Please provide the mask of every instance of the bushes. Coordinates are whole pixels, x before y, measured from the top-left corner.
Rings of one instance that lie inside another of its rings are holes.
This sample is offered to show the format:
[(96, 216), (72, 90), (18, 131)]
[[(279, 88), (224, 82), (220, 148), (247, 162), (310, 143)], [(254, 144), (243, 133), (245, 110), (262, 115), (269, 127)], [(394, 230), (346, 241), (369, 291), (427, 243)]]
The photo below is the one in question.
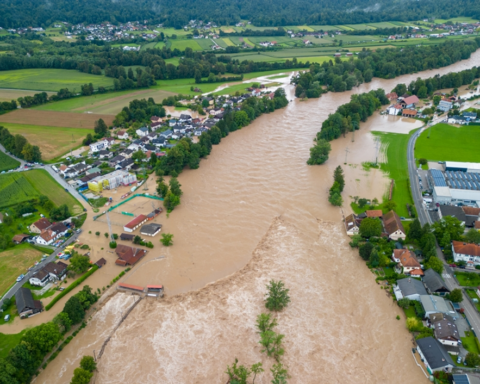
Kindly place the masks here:
[(60, 292), (60, 294), (53, 298), (53, 299), (45, 308), (46, 311), (50, 310), (53, 306), (54, 304), (71, 291), (79, 285), (84, 281), (97, 270), (98, 270), (98, 266), (93, 264), (92, 268), (78, 279), (68, 286), (64, 291)]
[(125, 273), (129, 271), (130, 269), (131, 268), (127, 268), (123, 271), (116, 277), (111, 281), (110, 285), (112, 285), (116, 282), (122, 277), (126, 274)]

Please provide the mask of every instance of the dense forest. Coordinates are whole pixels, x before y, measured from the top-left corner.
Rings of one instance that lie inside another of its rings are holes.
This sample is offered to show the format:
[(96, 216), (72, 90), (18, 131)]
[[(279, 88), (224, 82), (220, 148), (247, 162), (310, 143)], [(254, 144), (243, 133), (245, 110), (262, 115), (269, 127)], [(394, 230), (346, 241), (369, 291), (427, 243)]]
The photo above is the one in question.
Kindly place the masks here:
[(231, 25), (242, 20), (249, 20), (258, 26), (280, 26), (310, 24), (323, 25), (366, 23), (395, 20), (401, 21), (416, 20), (430, 17), (445, 18), (461, 16), (468, 16), (480, 18), (480, 3), (476, 0), (457, 0), (454, 7), (449, 0), (431, 0), (407, 2), (380, 0), (338, 0), (333, 2), (329, 0), (299, 0), (293, 1), (281, 0), (273, 2), (248, 0), (236, 2), (225, 0), (218, 0), (214, 2), (207, 0), (84, 0), (80, 1), (56, 0), (43, 1), (31, 0), (3, 0), (0, 16), (0, 26), (5, 28), (35, 26), (46, 26), (59, 20), (74, 23), (87, 23), (140, 21), (147, 20), (152, 23), (163, 23), (167, 26), (181, 28), (191, 20), (213, 21), (220, 25)]
[(425, 46), (413, 46), (401, 48), (389, 48), (373, 51), (363, 49), (358, 56), (358, 60), (343, 61), (339, 58), (335, 58), (335, 64), (331, 61), (320, 64), (314, 64), (310, 66), (310, 70), (299, 75), (292, 80), (296, 85), (295, 96), (312, 98), (319, 97), (324, 90), (325, 85), (329, 91), (342, 92), (365, 82), (370, 82), (373, 77), (386, 78), (394, 78), (401, 75), (447, 66), (458, 61), (466, 59), (480, 46), (480, 37), (474, 40), (468, 41), (447, 41), (441, 44)]

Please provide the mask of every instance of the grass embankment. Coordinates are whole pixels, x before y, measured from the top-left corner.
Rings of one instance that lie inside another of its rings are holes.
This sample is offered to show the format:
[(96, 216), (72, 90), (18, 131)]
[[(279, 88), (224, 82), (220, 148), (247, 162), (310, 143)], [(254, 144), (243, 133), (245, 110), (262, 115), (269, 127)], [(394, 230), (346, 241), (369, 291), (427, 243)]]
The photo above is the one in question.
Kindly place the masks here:
[(21, 69), (19, 70), (9, 70), (0, 72), (0, 88), (7, 88), (44, 91), (52, 91), (56, 92), (63, 88), (67, 88), (71, 91), (75, 90), (80, 91), (81, 86), (85, 84), (92, 83), (96, 89), (98, 86), (113, 87), (113, 79), (100, 75), (93, 75), (80, 72), (75, 70), (53, 69)]
[[(73, 128), (66, 128), (46, 126), (40, 126), (23, 124), (1, 123), (0, 124), (8, 129), (12, 135), (21, 134), (33, 145), (37, 145), (42, 153), (42, 159), (48, 161), (63, 155), (71, 150), (81, 146), (83, 141), (88, 133), (94, 134), (93, 129)], [(0, 169), (1, 167), (1, 158), (0, 160)], [(55, 103), (48, 105), (54, 105)]]
[(26, 331), (27, 330), (23, 330), (22, 332), (15, 334), (6, 334), (0, 333), (0, 358), (4, 358), (8, 356), (9, 351), (17, 345), (20, 341)]
[(0, 151), (0, 172), (5, 171), (16, 168), (20, 165), (20, 162), (14, 159), (3, 152)]
[(28, 268), (34, 265), (36, 261), (41, 260), (42, 252), (33, 248), (28, 244), (21, 244), (5, 251), (0, 252), (0, 295), (2, 295), (14, 284), (17, 277), (21, 274), (26, 272)]
[(449, 161), (472, 162), (480, 162), (480, 126), (463, 126), (459, 128), (447, 124), (441, 123), (431, 127), (423, 132), (416, 141), (415, 158), (425, 158), (432, 161)]
[(68, 206), (71, 213), (79, 213), (83, 211), (83, 206), (69, 193), (65, 191), (63, 187), (58, 184), (45, 170), (32, 170), (25, 172), (0, 175), (0, 207), (7, 207), (37, 198), (41, 195), (45, 195), (57, 206), (64, 204)]
[(410, 135), (378, 132), (371, 132), (374, 134), (381, 140), (382, 148), (385, 153), (387, 161), (386, 163), (381, 163), (381, 169), (388, 174), (390, 178), (395, 180), (395, 184), (392, 199), (397, 205), (396, 212), (401, 216), (409, 216), (406, 204), (413, 205), (410, 188), (408, 171), (407, 154), (407, 146)]

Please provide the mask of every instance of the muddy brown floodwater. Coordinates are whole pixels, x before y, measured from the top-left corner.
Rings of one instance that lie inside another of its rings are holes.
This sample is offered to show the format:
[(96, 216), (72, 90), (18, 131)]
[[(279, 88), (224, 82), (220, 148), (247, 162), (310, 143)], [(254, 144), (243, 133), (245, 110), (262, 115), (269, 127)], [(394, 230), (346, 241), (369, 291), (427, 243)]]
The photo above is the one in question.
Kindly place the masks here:
[[(333, 141), (330, 158), (324, 166), (310, 167), (306, 165), (312, 141), (323, 120), (340, 105), (348, 102), (351, 95), (382, 87), (388, 92), (398, 83), (473, 67), (480, 59), (480, 50), (470, 59), (442, 69), (385, 80), (377, 79), (350, 92), (325, 94), (319, 99), (291, 102), (286, 108), (261, 117), (252, 124), (224, 139), (201, 164), (199, 170), (186, 170), (179, 177), (184, 192), (181, 205), (168, 218), (162, 217), (163, 231), (174, 234), (174, 246), (160, 249), (156, 238), (155, 252), (121, 280), (133, 284), (161, 283), (166, 285), (167, 298), (158, 301), (148, 298), (141, 301), (113, 334), (99, 363), (95, 384), (126, 383), (226, 383), (225, 369), (237, 356), (241, 363), (250, 365), (261, 360), (267, 369), (272, 362), (261, 354), (255, 329), (255, 317), (264, 310), (262, 298), (269, 279), (282, 279), (291, 290), (291, 305), (278, 316), (278, 330), (285, 335), (285, 362), (291, 375), (290, 383), (422, 383), (427, 381), (411, 356), (412, 341), (403, 321), (394, 318), (402, 312), (375, 282), (374, 277), (355, 252), (351, 250), (341, 224), (342, 212), (328, 203), (327, 198), (335, 166), (343, 164), (347, 153), (345, 200), (351, 195), (382, 198), (388, 181), (380, 170), (362, 171), (361, 162), (373, 160), (375, 154), (372, 130), (390, 130), (388, 118), (375, 117), (355, 133), (355, 140), (350, 136)], [(119, 292), (100, 309), (92, 321), (37, 378), (36, 383), (68, 383), (82, 355), (92, 353), (118, 323), (118, 314), (131, 304), (131, 296)], [(416, 127), (415, 123), (398, 119), (394, 123), (396, 132)], [(255, 382), (268, 383), (272, 379), (268, 370)], [(293, 89), (287, 85), (288, 98), (293, 100)], [(155, 256), (164, 255), (164, 259), (151, 261)], [(348, 204), (344, 204), (345, 214), (350, 210)]]

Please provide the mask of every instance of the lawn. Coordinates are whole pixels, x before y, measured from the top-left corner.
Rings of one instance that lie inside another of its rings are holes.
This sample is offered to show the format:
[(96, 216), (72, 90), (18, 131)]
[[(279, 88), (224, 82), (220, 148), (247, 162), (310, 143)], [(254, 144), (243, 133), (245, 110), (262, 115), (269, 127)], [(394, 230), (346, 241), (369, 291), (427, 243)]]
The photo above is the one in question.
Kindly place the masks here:
[[(461, 286), (467, 286), (476, 287), (480, 285), (480, 274), (478, 274), (474, 272), (455, 272), (455, 275), (457, 279)], [(478, 296), (473, 296), (469, 294), (472, 298), (478, 298)]]
[[(478, 302), (474, 304), (479, 312), (480, 310), (480, 299), (476, 293), (476, 291), (471, 289), (465, 289), (465, 291), (470, 298), (478, 300)], [(457, 278), (458, 280), (458, 275)]]
[[(93, 130), (77, 128), (66, 128), (20, 124), (0, 123), (9, 130), (11, 134), (22, 134), (33, 145), (38, 145), (42, 154), (42, 159), (48, 161), (63, 155), (69, 151), (82, 145), (82, 142), (88, 133), (94, 133)], [(1, 163), (1, 156), (0, 158), (0, 165)]]
[[(9, 89), (0, 89), (0, 102), (10, 101), (12, 100), (16, 100), (20, 97), (31, 96), (39, 92), (35, 91), (21, 90)], [(52, 92), (46, 92), (49, 96), (55, 93)]]
[(6, 154), (4, 152), (0, 152), (0, 172), (5, 171), (16, 168), (20, 165), (20, 162), (19, 162)]
[[(432, 161), (448, 161), (471, 162), (480, 162), (480, 126), (464, 126), (457, 128), (447, 124), (442, 123), (433, 126), (422, 133), (416, 142), (415, 158), (425, 158)], [(430, 138), (427, 137), (430, 132)]]
[(477, 355), (480, 354), (480, 350), (479, 350), (475, 340), (477, 338), (470, 332), (466, 332), (466, 337), (461, 338), (463, 346), (467, 351), (477, 354)]
[(7, 207), (36, 198), (41, 195), (46, 195), (57, 207), (65, 203), (69, 208), (71, 213), (79, 213), (83, 211), (83, 206), (69, 193), (61, 186), (44, 170), (32, 170), (25, 172), (0, 175), (0, 207)]
[(91, 83), (96, 87), (100, 86), (109, 87), (113, 87), (113, 79), (102, 76), (83, 73), (75, 70), (53, 69), (23, 69), (19, 70), (9, 70), (0, 72), (0, 88), (7, 88), (57, 92), (62, 88), (79, 91), (81, 86), (85, 84)]
[(381, 170), (388, 173), (389, 177), (395, 180), (395, 183), (392, 200), (396, 202), (397, 206), (396, 211), (400, 216), (408, 216), (408, 211), (406, 207), (406, 203), (413, 205), (413, 201), (411, 195), (409, 180), (407, 160), (407, 148), (409, 137), (411, 135), (376, 132), (371, 132), (381, 140), (382, 145), (381, 149), (385, 154), (387, 161), (386, 163), (381, 163)]
[(242, 94), (247, 92), (246, 88), (250, 87), (255, 83), (251, 82), (253, 83), (242, 83), (230, 86), (217, 92), (214, 92), (215, 95), (219, 95), (234, 94), (237, 92), (239, 92)]
[(6, 334), (0, 333), (0, 358), (4, 358), (8, 356), (9, 351), (17, 345), (20, 341), (26, 330), (23, 330), (22, 332), (15, 334)]
[(3, 295), (9, 289), (11, 285), (15, 283), (16, 278), (21, 274), (26, 272), (35, 262), (40, 260), (43, 253), (33, 248), (28, 244), (22, 244), (10, 249), (0, 252), (0, 295)]
[(173, 50), (175, 48), (181, 51), (183, 51), (188, 47), (192, 48), (193, 51), (201, 51), (202, 49), (198, 43), (194, 40), (180, 40), (172, 39), (171, 42), (172, 44), (170, 48)]

